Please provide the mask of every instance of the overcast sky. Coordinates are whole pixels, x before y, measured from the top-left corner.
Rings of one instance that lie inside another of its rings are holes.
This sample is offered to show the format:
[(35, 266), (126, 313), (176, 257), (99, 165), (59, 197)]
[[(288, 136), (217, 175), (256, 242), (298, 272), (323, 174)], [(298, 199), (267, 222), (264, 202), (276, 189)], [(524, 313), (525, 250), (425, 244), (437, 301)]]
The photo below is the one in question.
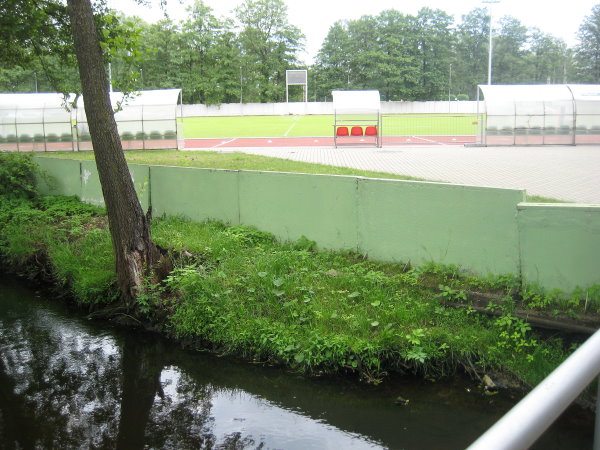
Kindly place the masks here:
[[(306, 36), (306, 53), (303, 58), (307, 63), (311, 63), (322, 43), (331, 25), (336, 21), (342, 19), (356, 19), (363, 15), (376, 15), (384, 9), (395, 9), (407, 14), (416, 14), (420, 8), (425, 7), (444, 10), (455, 17), (456, 21), (460, 21), (461, 16), (478, 7), (491, 6), (494, 21), (505, 15), (510, 15), (518, 19), (528, 27), (536, 27), (545, 32), (565, 40), (569, 46), (575, 45), (577, 31), (585, 16), (590, 15), (593, 5), (600, 4), (600, 0), (503, 0), (496, 4), (488, 5), (479, 0), (304, 0), (284, 0), (288, 7), (289, 22), (300, 28)], [(149, 22), (154, 22), (160, 19), (162, 14), (159, 7), (147, 8), (137, 5), (131, 0), (109, 0), (109, 5), (130, 15), (137, 15)], [(213, 9), (213, 13), (217, 16), (233, 17), (232, 10), (243, 0), (205, 0), (205, 4)], [(184, 16), (186, 7), (193, 3), (193, 0), (168, 0), (167, 10), (172, 19), (181, 20)]]

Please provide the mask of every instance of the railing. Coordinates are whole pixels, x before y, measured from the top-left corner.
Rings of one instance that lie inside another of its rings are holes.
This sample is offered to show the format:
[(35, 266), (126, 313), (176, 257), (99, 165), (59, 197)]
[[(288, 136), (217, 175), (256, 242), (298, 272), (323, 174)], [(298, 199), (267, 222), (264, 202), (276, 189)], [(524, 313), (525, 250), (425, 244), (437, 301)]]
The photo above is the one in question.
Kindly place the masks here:
[[(600, 373), (600, 330), (593, 335), (578, 349), (522, 400), (507, 413), (493, 426), (467, 449), (474, 450), (526, 449), (532, 445), (555, 420)], [(597, 396), (594, 450), (600, 450), (600, 396)]]

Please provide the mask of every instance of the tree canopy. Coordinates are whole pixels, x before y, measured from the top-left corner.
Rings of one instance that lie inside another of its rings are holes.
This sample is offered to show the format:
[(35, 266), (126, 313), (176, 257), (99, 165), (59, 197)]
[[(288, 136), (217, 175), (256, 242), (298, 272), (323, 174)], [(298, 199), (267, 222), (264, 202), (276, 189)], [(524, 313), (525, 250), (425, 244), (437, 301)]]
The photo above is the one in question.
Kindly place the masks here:
[[(332, 24), (313, 63), (309, 66), (300, 60), (306, 36), (292, 23), (283, 0), (242, 0), (229, 17), (219, 17), (201, 0), (196, 0), (182, 21), (177, 22), (167, 18), (152, 24), (108, 10), (99, 1), (96, 5), (103, 45), (112, 50), (105, 52), (106, 61), (112, 64), (113, 84), (116, 89), (182, 88), (184, 102), (211, 104), (239, 102), (275, 102), (285, 100), (285, 70), (309, 68), (309, 100), (329, 100), (332, 89), (379, 89), (384, 100), (436, 100), (454, 97), (475, 99), (477, 84), (486, 83), (489, 45), (489, 16), (486, 8), (476, 8), (457, 19), (439, 9), (423, 8), (414, 15), (392, 10)], [(14, 92), (49, 91), (78, 85), (71, 39), (64, 31), (65, 5), (59, 0), (4, 0), (0, 5), (0, 55), (5, 63), (0, 70), (0, 90)], [(529, 28), (513, 17), (505, 16), (494, 22), (494, 49), (493, 83), (523, 84), (528, 83), (600, 82), (600, 8), (598, 4), (581, 24), (577, 45), (572, 49), (562, 40), (534, 28)], [(24, 16), (29, 17), (39, 32), (33, 37)], [(301, 100), (299, 92), (291, 100)]]

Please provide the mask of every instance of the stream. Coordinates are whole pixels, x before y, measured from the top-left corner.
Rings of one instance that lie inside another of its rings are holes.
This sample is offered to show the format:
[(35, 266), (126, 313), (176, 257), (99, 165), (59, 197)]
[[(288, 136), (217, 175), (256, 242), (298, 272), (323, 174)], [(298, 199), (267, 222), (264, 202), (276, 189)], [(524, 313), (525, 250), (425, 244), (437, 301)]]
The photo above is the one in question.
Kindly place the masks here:
[[(100, 448), (247, 449), (464, 449), (518, 401), (506, 392), (491, 396), (484, 395), (475, 382), (460, 377), (438, 381), (396, 376), (390, 377), (377, 387), (343, 377), (306, 377), (291, 371), (183, 349), (179, 345), (152, 334), (112, 327), (108, 323), (88, 321), (83, 315), (16, 279), (0, 275), (0, 449)], [(593, 414), (572, 406), (533, 447), (539, 449), (590, 449), (593, 441)], [(410, 401), (405, 406), (394, 402), (399, 396)]]

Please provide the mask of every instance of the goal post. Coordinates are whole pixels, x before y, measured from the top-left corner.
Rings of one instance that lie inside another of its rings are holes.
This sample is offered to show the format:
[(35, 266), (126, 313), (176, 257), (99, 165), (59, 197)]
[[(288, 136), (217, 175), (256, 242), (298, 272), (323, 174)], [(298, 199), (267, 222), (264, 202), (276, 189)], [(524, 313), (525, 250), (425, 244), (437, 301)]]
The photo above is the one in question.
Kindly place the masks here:
[(308, 85), (307, 70), (303, 70), (286, 70), (286, 103), (290, 102), (289, 101), (289, 86), (294, 85), (299, 85), (303, 86), (304, 100), (305, 104), (308, 100)]

